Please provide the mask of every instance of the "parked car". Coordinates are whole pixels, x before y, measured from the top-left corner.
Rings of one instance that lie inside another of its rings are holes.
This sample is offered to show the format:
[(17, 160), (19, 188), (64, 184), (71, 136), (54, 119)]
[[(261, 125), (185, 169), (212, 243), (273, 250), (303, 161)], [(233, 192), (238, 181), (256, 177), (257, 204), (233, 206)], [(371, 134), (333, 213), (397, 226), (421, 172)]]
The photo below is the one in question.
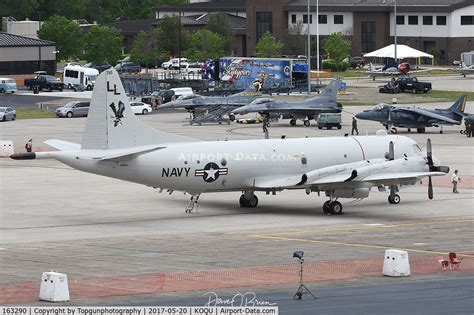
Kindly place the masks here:
[(398, 85), (401, 91), (401, 92), (408, 91), (415, 93), (419, 91), (425, 93), (426, 93), (433, 88), (430, 82), (421, 82), (415, 77), (411, 77), (405, 76), (407, 77), (401, 77), (397, 79), (394, 83), (394, 84)]
[(112, 67), (111, 65), (107, 63), (97, 64), (92, 63), (88, 63), (84, 65), (84, 67), (93, 68), (99, 71), (99, 73), (100, 73)]
[(115, 69), (120, 73), (140, 73), (142, 69), (140, 65), (138, 63), (128, 62), (123, 62), (115, 66)]
[(0, 93), (8, 93), (8, 92), (13, 94), (13, 93), (17, 92), (17, 85), (15, 80), (11, 78), (0, 78)]
[(357, 62), (358, 68), (363, 68), (365, 64), (364, 58), (359, 56), (355, 56), (350, 58), (350, 62)]
[(160, 93), (159, 89), (158, 91), (155, 91), (150, 95), (143, 96), (141, 99), (141, 102), (151, 105), (154, 105), (153, 102), (159, 95), (159, 91)]
[(146, 115), (150, 112), (152, 111), (152, 107), (150, 105), (143, 102), (142, 102), (132, 101), (134, 102), (130, 102), (131, 107), (134, 114), (141, 114)]
[(333, 128), (334, 127), (338, 129), (342, 129), (341, 122), (341, 114), (339, 113), (320, 113), (316, 121), (317, 121), (318, 130), (319, 129), (327, 128), (329, 130)]
[(24, 85), (30, 90), (34, 88), (32, 87), (38, 87), (39, 92), (40, 91), (44, 89), (45, 89), (51, 92), (51, 91), (56, 90), (62, 91), (64, 87), (64, 86), (60, 79), (50, 75), (39, 75), (31, 79), (25, 79), (24, 81)]
[(0, 121), (13, 120), (11, 121), (16, 120), (16, 110), (12, 109), (14, 108), (6, 107), (0, 107)]
[(72, 101), (74, 102), (70, 102), (63, 106), (56, 109), (56, 113), (55, 111), (57, 117), (67, 117), (69, 118), (74, 117), (78, 117), (87, 116), (88, 114), (89, 109), (90, 105), (90, 102), (78, 101)]
[[(164, 69), (179, 69), (180, 63), (180, 59), (178, 58), (174, 58), (162, 63), (161, 67)], [(187, 58), (181, 58), (181, 67), (186, 65), (189, 63)]]
[(203, 71), (202, 64), (200, 63), (187, 63), (183, 65), (182, 63), (181, 67), (182, 71), (190, 75), (195, 75), (197, 78), (198, 76), (198, 75), (202, 74), (204, 70)]

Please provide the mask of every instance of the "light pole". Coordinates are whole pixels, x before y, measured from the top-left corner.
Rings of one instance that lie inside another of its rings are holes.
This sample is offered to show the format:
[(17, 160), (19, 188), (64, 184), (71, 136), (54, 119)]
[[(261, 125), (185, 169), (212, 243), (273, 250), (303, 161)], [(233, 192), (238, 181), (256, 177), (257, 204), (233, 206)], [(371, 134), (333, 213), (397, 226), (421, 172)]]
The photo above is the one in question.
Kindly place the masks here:
[(312, 94), (311, 93), (311, 57), (310, 38), (310, 0), (308, 0), (307, 3), (307, 64), (308, 70), (307, 68), (308, 84), (308, 95)]
[(397, 0), (394, 0), (394, 47), (394, 54), (395, 60), (398, 64), (397, 51), (397, 20), (396, 22), (397, 16)]

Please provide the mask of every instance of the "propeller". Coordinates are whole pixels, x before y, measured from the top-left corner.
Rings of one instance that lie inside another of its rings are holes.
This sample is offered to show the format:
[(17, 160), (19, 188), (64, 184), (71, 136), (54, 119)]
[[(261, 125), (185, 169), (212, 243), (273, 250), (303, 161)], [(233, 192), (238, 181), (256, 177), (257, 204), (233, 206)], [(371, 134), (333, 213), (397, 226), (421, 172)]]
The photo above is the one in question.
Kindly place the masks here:
[[(429, 170), (432, 171), (434, 165), (432, 155), (432, 149), (431, 140), (429, 137), (427, 140), (427, 164), (429, 166)], [(433, 199), (433, 194), (432, 177), (430, 176), (427, 178), (429, 179), (428, 186), (428, 197), (430, 200)]]

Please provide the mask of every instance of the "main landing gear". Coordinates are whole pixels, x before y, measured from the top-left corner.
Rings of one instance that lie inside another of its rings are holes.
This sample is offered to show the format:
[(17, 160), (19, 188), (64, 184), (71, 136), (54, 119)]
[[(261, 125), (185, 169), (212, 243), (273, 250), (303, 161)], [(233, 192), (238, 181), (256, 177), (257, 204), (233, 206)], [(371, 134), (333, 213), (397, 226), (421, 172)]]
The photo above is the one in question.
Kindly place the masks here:
[(324, 214), (329, 215), (329, 214), (336, 215), (342, 215), (343, 213), (342, 211), (343, 207), (341, 203), (337, 201), (333, 201), (329, 200), (323, 204), (323, 210)]
[(398, 187), (396, 186), (390, 186), (390, 194), (388, 198), (388, 202), (391, 204), (399, 204), (401, 199), (399, 195), (395, 192), (398, 192)]
[(245, 208), (253, 208), (257, 207), (258, 203), (258, 199), (256, 195), (255, 195), (253, 191), (245, 191), (244, 194), (241, 195), (240, 200), (239, 198), (240, 207)]

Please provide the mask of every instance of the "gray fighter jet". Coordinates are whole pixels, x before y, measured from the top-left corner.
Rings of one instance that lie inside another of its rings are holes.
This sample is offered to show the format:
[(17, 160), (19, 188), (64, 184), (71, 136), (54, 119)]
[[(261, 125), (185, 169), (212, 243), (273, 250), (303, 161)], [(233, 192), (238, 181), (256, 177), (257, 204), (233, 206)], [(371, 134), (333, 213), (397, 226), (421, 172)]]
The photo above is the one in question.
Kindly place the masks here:
[(394, 127), (407, 128), (409, 133), (412, 128), (417, 130), (418, 133), (424, 133), (426, 127), (441, 127), (440, 133), (443, 133), (442, 128), (443, 125), (460, 125), (462, 120), (465, 115), (464, 113), (467, 97), (468, 96), (462, 96), (450, 107), (446, 109), (436, 109), (432, 110), (420, 108), (410, 107), (395, 106), (383, 103), (377, 105), (372, 109), (361, 112), (356, 115), (356, 118), (360, 119), (377, 121), (381, 123), (393, 133), (397, 133), (397, 129)]
[(459, 68), (454, 70), (455, 71), (460, 73), (465, 77), (467, 76), (465, 75), (470, 75), (474, 74), (474, 65), (468, 66), (463, 62), (462, 62)]
[(305, 126), (310, 126), (310, 119), (316, 119), (320, 113), (340, 113), (342, 110), (342, 104), (338, 103), (336, 99), (342, 81), (338, 79), (331, 81), (329, 85), (323, 90), (321, 94), (315, 97), (298, 102), (293, 102), (279, 101), (268, 98), (261, 98), (257, 99), (248, 105), (239, 108), (232, 111), (232, 114), (239, 114), (243, 115), (249, 113), (259, 113), (262, 115), (272, 117), (280, 117), (284, 119), (290, 119), (290, 125), (295, 127), (297, 118), (303, 120)]
[[(159, 106), (159, 109), (172, 108), (184, 108), (193, 114), (197, 109), (201, 109), (203, 111), (206, 109), (212, 109), (216, 111), (217, 107), (222, 115), (229, 114), (232, 110), (248, 104), (255, 100), (257, 98), (261, 96), (261, 90), (268, 75), (264, 74), (261, 79), (256, 79), (248, 88), (241, 92), (228, 96), (212, 96), (190, 95), (184, 97)], [(234, 117), (230, 117), (232, 121)]]

